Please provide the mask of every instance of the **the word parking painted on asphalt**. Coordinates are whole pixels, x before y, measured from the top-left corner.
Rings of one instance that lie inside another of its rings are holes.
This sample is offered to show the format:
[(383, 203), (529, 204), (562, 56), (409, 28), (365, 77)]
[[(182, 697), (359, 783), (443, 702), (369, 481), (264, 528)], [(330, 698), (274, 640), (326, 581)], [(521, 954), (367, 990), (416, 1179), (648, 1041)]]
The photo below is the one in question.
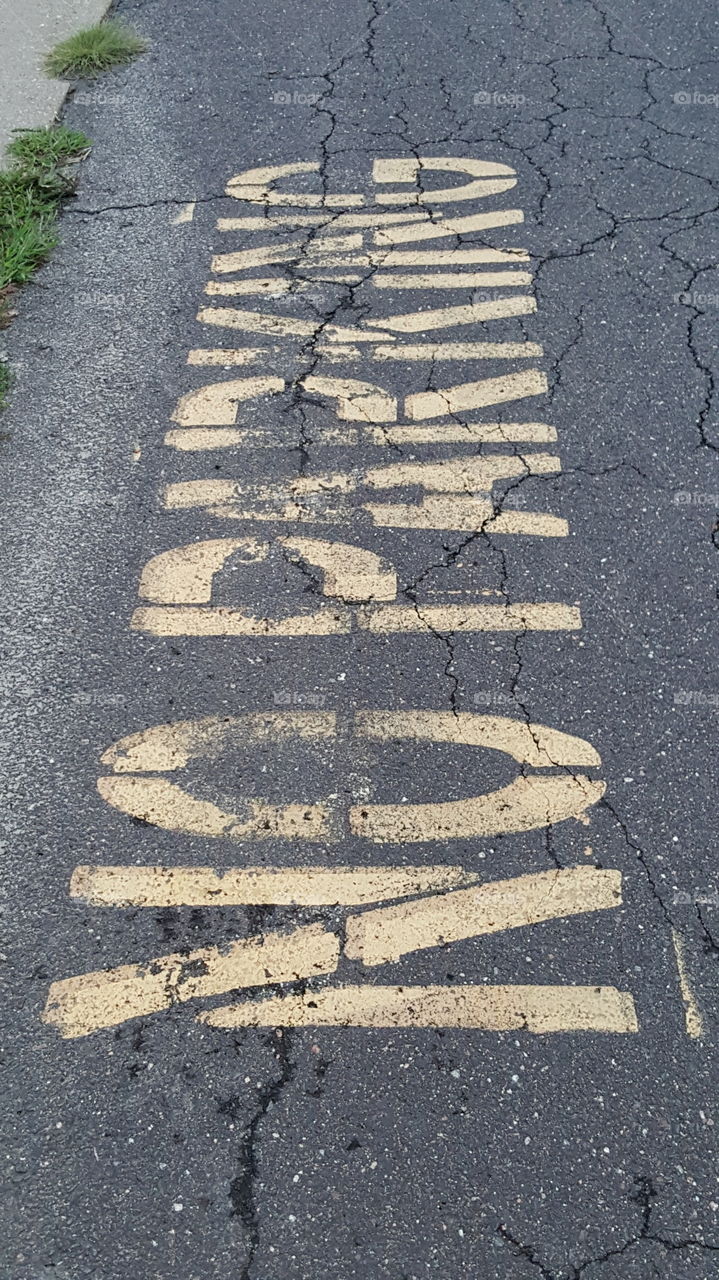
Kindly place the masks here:
[[(320, 164), (305, 162), (250, 169), (230, 179), (225, 192), (249, 211), (218, 220), (218, 231), (242, 236), (239, 247), (215, 255), (198, 321), (208, 332), (246, 335), (252, 346), (194, 347), (186, 360), (205, 380), (179, 397), (164, 439), (171, 455), (196, 457), (199, 475), (169, 481), (161, 495), (170, 545), (144, 563), (130, 627), (156, 637), (282, 638), (298, 663), (304, 641), (363, 632), (386, 636), (451, 632), (573, 632), (583, 627), (577, 602), (552, 600), (398, 603), (398, 565), (363, 545), (372, 530), (464, 531), (520, 540), (530, 558), (537, 539), (565, 539), (568, 523), (552, 511), (505, 508), (494, 487), (561, 472), (554, 426), (526, 418), (526, 405), (547, 392), (539, 343), (495, 340), (486, 326), (536, 312), (526, 248), (488, 243), (524, 221), (521, 209), (486, 206), (517, 186), (516, 172), (504, 164), (473, 157), (377, 158), (370, 192), (330, 193), (309, 188)], [(266, 1026), (455, 1027), (500, 1031), (632, 1033), (639, 1029), (632, 995), (613, 986), (402, 983), (402, 959), (491, 934), (617, 909), (623, 900), (620, 870), (582, 865), (484, 881), (466, 853), (491, 836), (544, 830), (560, 822), (588, 823), (605, 790), (593, 745), (556, 727), (511, 718), (441, 710), (367, 708), (347, 717), (328, 711), (276, 712), (259, 708), (243, 715), (200, 717), (132, 732), (105, 750), (98, 790), (108, 807), (166, 832), (221, 842), (223, 850), (272, 842), (302, 852), (297, 865), (81, 865), (72, 873), (71, 896), (97, 908), (266, 905), (333, 909), (328, 921), (257, 933), (223, 946), (158, 956), (53, 982), (43, 1017), (66, 1037), (82, 1036), (195, 999), (233, 994), (231, 1005), (202, 1010), (199, 1018), (210, 1027)], [(339, 803), (338, 795), (297, 795), (282, 802), (244, 794), (217, 804), (195, 789), (193, 769), (239, 748), (271, 752), (289, 745), (369, 743), (415, 742), (499, 753), (517, 766), (512, 781), (494, 790), (450, 800)], [(270, 400), (285, 398), (320, 407), (334, 425), (318, 427), (313, 440), (324, 447), (379, 450), (378, 462), (277, 477), (270, 465), (278, 449), (297, 446), (285, 429), (256, 425)], [(310, 607), (299, 593), (295, 612), (255, 611), (239, 597), (226, 602), (226, 569), (239, 567), (248, 592), (258, 571), (283, 574), (289, 564), (314, 570), (320, 601)], [(377, 288), (378, 311), (347, 327), (290, 313), (287, 304), (326, 283)], [(342, 843), (368, 851), (387, 844), (406, 854), (431, 841), (436, 860), (361, 866), (341, 858)], [(424, 360), (432, 364), (431, 387), (399, 395), (391, 375)], [(221, 449), (238, 459), (235, 477), (202, 475), (202, 457)], [(343, 960), (354, 963), (354, 975), (391, 965), (390, 982), (342, 982), (336, 975)], [(197, 513), (197, 540), (172, 543), (172, 520), (178, 511)], [(265, 450), (267, 476), (247, 480), (243, 450)], [(480, 415), (516, 402), (521, 420), (497, 423)], [(478, 362), (473, 380), (452, 380), (452, 363)], [(385, 461), (404, 445), (427, 450), (426, 456)], [(442, 863), (441, 852), (461, 839), (465, 856)], [(328, 537), (303, 525), (339, 526), (341, 538)], [(331, 864), (313, 860), (316, 846), (333, 850)], [(244, 526), (237, 536), (218, 536), (229, 520)], [(299, 351), (312, 350), (312, 370), (300, 369)], [(503, 372), (483, 376), (487, 361), (502, 361)], [(452, 302), (453, 290), (471, 291), (471, 302)], [(291, 989), (263, 997), (261, 989), (279, 984)], [(416, 291), (421, 302), (408, 310), (406, 295)], [(450, 291), (447, 305), (437, 305), (436, 291)]]

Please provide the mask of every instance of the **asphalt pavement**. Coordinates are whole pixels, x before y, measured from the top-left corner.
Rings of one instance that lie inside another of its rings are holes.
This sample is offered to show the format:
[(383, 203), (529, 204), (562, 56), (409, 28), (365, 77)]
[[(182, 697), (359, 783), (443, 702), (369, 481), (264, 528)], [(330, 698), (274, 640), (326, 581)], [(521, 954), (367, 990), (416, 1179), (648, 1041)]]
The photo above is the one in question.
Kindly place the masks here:
[(115, 7), (151, 44), (132, 67), (76, 89), (62, 118), (94, 139), (52, 260), (23, 293), (6, 342), (17, 380), (1, 429), (4, 962), (6, 1174), (2, 1275), (9, 1280), (705, 1280), (719, 1277), (716, 1026), (719, 895), (716, 861), (718, 455), (714, 374), (719, 296), (717, 13), (712, 6), (443, 0), (307, 0), (300, 6), (140, 0)]

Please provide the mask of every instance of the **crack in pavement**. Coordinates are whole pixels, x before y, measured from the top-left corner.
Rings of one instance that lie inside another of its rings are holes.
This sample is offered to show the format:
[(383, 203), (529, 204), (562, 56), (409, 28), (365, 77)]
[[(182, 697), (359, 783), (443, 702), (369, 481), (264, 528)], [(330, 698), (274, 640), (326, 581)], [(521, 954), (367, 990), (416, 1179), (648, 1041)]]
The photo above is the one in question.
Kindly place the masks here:
[(230, 1185), (228, 1194), (231, 1204), (231, 1217), (239, 1217), (247, 1236), (247, 1256), (238, 1280), (252, 1280), (252, 1270), (256, 1254), (260, 1244), (260, 1216), (257, 1205), (256, 1187), (259, 1174), (258, 1154), (259, 1130), (266, 1115), (278, 1102), (284, 1089), (293, 1081), (297, 1065), (291, 1058), (292, 1032), (285, 1028), (278, 1037), (267, 1038), (266, 1042), (273, 1050), (280, 1065), (279, 1074), (265, 1084), (260, 1091), (257, 1109), (245, 1129), (242, 1138), (237, 1172)]
[(530, 1245), (524, 1244), (511, 1233), (503, 1222), (498, 1225), (497, 1232), (501, 1238), (515, 1249), (517, 1255), (526, 1258), (532, 1266), (536, 1267), (543, 1280), (580, 1280), (583, 1273), (590, 1267), (602, 1265), (613, 1258), (622, 1256), (635, 1246), (646, 1243), (657, 1244), (667, 1251), (676, 1251), (696, 1248), (710, 1253), (719, 1252), (719, 1245), (713, 1245), (692, 1237), (677, 1241), (651, 1231), (652, 1202), (658, 1195), (654, 1180), (648, 1175), (634, 1175), (635, 1191), (629, 1195), (630, 1201), (637, 1205), (641, 1211), (641, 1222), (639, 1231), (620, 1246), (575, 1265), (570, 1263), (570, 1269), (562, 1268), (561, 1272), (551, 1269), (542, 1262), (537, 1249)]

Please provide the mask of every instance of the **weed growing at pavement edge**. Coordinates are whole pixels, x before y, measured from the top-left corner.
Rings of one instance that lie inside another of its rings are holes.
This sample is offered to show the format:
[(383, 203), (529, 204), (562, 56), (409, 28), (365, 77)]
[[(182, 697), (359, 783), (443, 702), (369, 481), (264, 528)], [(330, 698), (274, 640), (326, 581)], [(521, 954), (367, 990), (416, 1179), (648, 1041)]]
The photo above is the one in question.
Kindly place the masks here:
[(132, 30), (114, 19), (110, 19), (80, 31), (60, 43), (46, 55), (44, 66), (48, 75), (59, 78), (93, 77), (112, 67), (125, 65), (146, 49), (147, 43)]
[[(92, 143), (81, 133), (59, 125), (19, 132), (7, 149), (12, 162), (8, 170), (0, 171), (0, 328), (6, 327), (12, 317), (11, 298), (17, 286), (26, 283), (57, 244), (57, 215), (61, 200), (73, 192), (75, 183), (70, 167), (86, 154)], [(11, 373), (6, 363), (0, 363), (0, 409), (4, 407), (11, 380)]]
[(62, 126), (21, 131), (6, 150), (14, 162), (8, 170), (0, 172), (0, 291), (9, 285), (25, 283), (57, 244), (57, 213), (60, 200), (74, 189), (74, 180), (66, 167), (86, 153), (91, 144), (85, 135)]
[(12, 375), (8, 365), (5, 361), (0, 361), (0, 411), (6, 407), (8, 395), (12, 380)]

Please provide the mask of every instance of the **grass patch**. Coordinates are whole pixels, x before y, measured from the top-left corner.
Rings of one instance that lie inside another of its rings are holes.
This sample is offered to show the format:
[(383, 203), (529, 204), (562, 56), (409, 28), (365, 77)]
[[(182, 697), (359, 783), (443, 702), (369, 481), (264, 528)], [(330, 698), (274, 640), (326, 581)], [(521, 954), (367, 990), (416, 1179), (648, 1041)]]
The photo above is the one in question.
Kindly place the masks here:
[[(6, 328), (15, 313), (12, 304), (17, 287), (27, 282), (57, 244), (57, 218), (60, 202), (75, 189), (71, 166), (87, 152), (91, 144), (83, 134), (63, 126), (20, 131), (7, 148), (12, 167), (0, 173), (0, 328)], [(12, 380), (12, 373), (6, 362), (0, 360), (0, 411), (5, 409)]]
[(8, 170), (0, 172), (0, 298), (7, 286), (24, 284), (57, 244), (57, 212), (61, 200), (73, 191), (75, 183), (68, 166), (85, 154), (91, 144), (84, 134), (59, 126), (21, 132), (9, 145), (8, 152), (13, 162)]
[(83, 133), (62, 126), (20, 131), (7, 147), (7, 154), (25, 167), (49, 169), (66, 163), (88, 149), (90, 142)]
[(12, 382), (12, 375), (9, 365), (4, 361), (0, 361), (0, 412), (6, 407), (9, 393)]
[(132, 30), (116, 20), (110, 19), (80, 31), (60, 43), (46, 55), (44, 66), (48, 75), (57, 78), (93, 77), (110, 68), (127, 64), (146, 49), (147, 43)]

